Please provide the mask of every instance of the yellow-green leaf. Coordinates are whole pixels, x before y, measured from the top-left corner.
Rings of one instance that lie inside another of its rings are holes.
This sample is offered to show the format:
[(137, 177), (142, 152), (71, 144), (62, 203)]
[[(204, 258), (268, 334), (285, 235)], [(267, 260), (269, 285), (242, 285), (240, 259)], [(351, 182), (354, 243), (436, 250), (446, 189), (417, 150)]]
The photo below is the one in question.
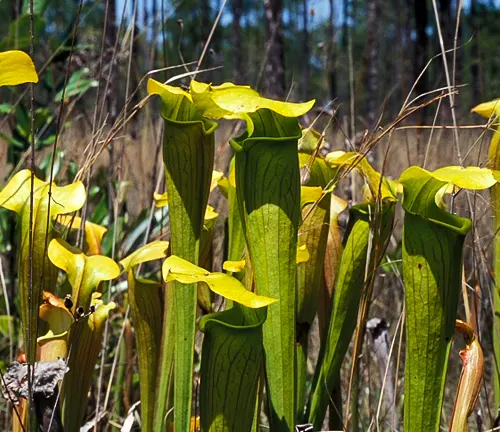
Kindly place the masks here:
[(330, 209), (332, 214), (339, 214), (346, 209), (348, 205), (346, 201), (332, 194), (331, 209)]
[(301, 186), (301, 207), (303, 207), (307, 204), (314, 203), (320, 199), (322, 197), (323, 191), (322, 187), (316, 186)]
[[(222, 171), (213, 170), (210, 188), (210, 193), (218, 186), (224, 185), (224, 177)], [(155, 192), (154, 197), (155, 205), (159, 208), (164, 207), (168, 204), (168, 200), (167, 191), (161, 194)], [(210, 216), (207, 218), (210, 219)], [(213, 212), (213, 207), (212, 210)]]
[[(162, 259), (166, 256), (169, 245), (168, 241), (155, 241), (140, 248), (124, 259), (120, 263), (128, 273), (128, 297), (132, 318), (135, 324), (140, 383), (141, 403), (141, 419), (144, 430), (152, 430), (152, 424), (154, 416), (154, 407), (155, 391), (157, 383), (157, 370), (160, 359), (160, 350), (162, 334), (162, 318), (161, 285), (155, 281), (136, 278), (134, 274), (136, 266), (142, 263)], [(164, 328), (168, 328), (169, 317), (167, 317)], [(163, 354), (164, 358), (171, 359), (171, 355)], [(166, 301), (168, 305), (168, 293)]]
[(317, 131), (312, 128), (303, 128), (302, 131), (302, 136), (298, 143), (299, 151), (308, 154), (313, 154), (316, 150), (321, 139), (322, 135)]
[(29, 55), (21, 51), (14, 50), (12, 51), (0, 52), (0, 86), (12, 86), (27, 83), (38, 83), (38, 76), (32, 60)]
[(148, 79), (147, 89), (149, 94), (154, 94), (162, 96), (166, 93), (169, 93), (175, 95), (181, 95), (185, 97), (192, 102), (192, 99), (190, 94), (179, 87), (172, 86), (165, 84), (159, 82), (153, 79)]
[(126, 271), (130, 270), (134, 267), (141, 263), (166, 258), (166, 252), (169, 246), (169, 241), (154, 241), (138, 249), (134, 252), (119, 262)]
[[(68, 185), (60, 187), (53, 184), (52, 187), (52, 197), (50, 213), (53, 217), (57, 215), (70, 213), (80, 209), (85, 201), (86, 197), (86, 192), (83, 183), (79, 181)], [(46, 188), (48, 194), (48, 182)]]
[(218, 217), (219, 213), (215, 211), (213, 207), (209, 205), (207, 205), (207, 206), (204, 217), (204, 224), (210, 226), (215, 220)]
[(497, 181), (494, 176), (493, 172), (489, 169), (472, 166), (464, 168), (459, 166), (449, 166), (440, 168), (430, 173), (435, 179), (449, 183), (450, 183), (460, 188), (475, 190), (479, 190), (486, 189), (494, 185)]
[(148, 79), (148, 92), (152, 95), (159, 95), (163, 101), (161, 114), (164, 119), (171, 122), (195, 125), (193, 124), (201, 123), (205, 134), (211, 134), (218, 125), (204, 118), (194, 105), (190, 94), (178, 87), (166, 85), (152, 79)]
[[(89, 255), (95, 255), (100, 254), (101, 250), (101, 245), (103, 237), (107, 231), (106, 227), (93, 223), (89, 221), (85, 221), (85, 241), (87, 245), (86, 252)], [(79, 229), (82, 223), (82, 219), (77, 216), (64, 215), (59, 218), (58, 221), (61, 225), (68, 227), (72, 229)]]
[(53, 335), (60, 335), (67, 332), (70, 328), (74, 321), (74, 317), (66, 307), (63, 300), (60, 299), (53, 294), (45, 291), (43, 295), (44, 299), (44, 303), (40, 307), (39, 317), (48, 323), (49, 328)]
[(44, 302), (40, 307), (39, 318), (48, 323), (48, 330), (46, 334), (37, 338), (38, 348), (38, 360), (43, 361), (54, 361), (60, 358), (66, 358), (68, 351), (68, 337), (69, 331), (74, 321), (74, 317), (65, 306), (63, 300), (48, 292), (43, 292)]
[(223, 171), (213, 170), (212, 175), (211, 183), (210, 187), (210, 191), (212, 191), (219, 185), (221, 181), (224, 177)]
[(350, 167), (351, 166), (355, 167), (363, 176), (369, 187), (369, 191), (372, 196), (371, 200), (377, 195), (380, 187), (381, 198), (391, 201), (396, 201), (396, 191), (393, 190), (395, 183), (390, 183), (386, 178), (382, 176), (370, 165), (365, 156), (359, 153), (351, 152), (336, 151), (328, 154), (325, 159), (328, 164), (333, 167), (340, 166)]
[(309, 251), (307, 249), (307, 245), (305, 244), (303, 245), (298, 247), (297, 250), (297, 256), (296, 260), (297, 264), (304, 263), (308, 261), (309, 261), (310, 257)]
[(315, 102), (315, 100), (303, 103), (294, 103), (277, 101), (265, 98), (261, 96), (251, 89), (239, 87), (238, 89), (232, 88), (226, 88), (215, 91), (213, 98), (214, 102), (221, 107), (235, 114), (256, 112), (259, 109), (266, 108), (286, 117), (297, 117), (305, 114), (311, 109)]
[(172, 255), (165, 260), (162, 269), (163, 277), (166, 282), (177, 281), (187, 284), (202, 282), (206, 283), (213, 292), (217, 294), (251, 308), (260, 308), (272, 304), (278, 300), (258, 295), (246, 290), (244, 286), (235, 278), (223, 273), (216, 272), (212, 273), (174, 255)]
[(108, 317), (110, 311), (116, 309), (116, 303), (110, 302), (105, 305), (101, 299), (102, 294), (97, 292), (92, 294), (91, 304), (96, 306), (96, 311), (89, 316), (89, 326), (97, 330), (103, 330), (103, 327)]
[(111, 280), (119, 276), (120, 272), (119, 266), (111, 259), (102, 255), (85, 256), (83, 252), (76, 248), (71, 246), (61, 239), (53, 239), (50, 243), (48, 249), (48, 257), (53, 264), (67, 273), (69, 282), (72, 287), (73, 313), (80, 305), (85, 311), (89, 307), (93, 291), (96, 290), (101, 281)]
[[(31, 171), (26, 169), (21, 171), (16, 174), (0, 193), (0, 206), (4, 207), (19, 214), (30, 198), (31, 188)], [(52, 217), (61, 214), (65, 214), (73, 212), (81, 208), (85, 202), (86, 196), (85, 189), (82, 182), (77, 182), (62, 187), (52, 184), (52, 199), (50, 205), (50, 213)], [(49, 188), (49, 183), (43, 181), (35, 177), (34, 180), (34, 201), (41, 198), (48, 196)]]
[[(20, 234), (18, 261), (19, 287), (24, 338), (28, 361), (35, 361), (37, 326), (37, 319), (42, 298), (42, 291), (53, 291), (56, 285), (57, 271), (54, 266), (47, 258), (46, 246), (55, 234), (53, 227), (53, 218), (57, 215), (73, 212), (81, 208), (85, 202), (86, 194), (83, 184), (79, 182), (62, 187), (42, 181), (34, 176), (29, 169), (17, 172), (0, 193), (0, 205), (18, 214), (18, 227)], [(39, 275), (43, 274), (43, 278), (37, 278), (30, 282), (30, 268), (33, 274)], [(30, 233), (33, 233), (34, 242), (31, 249), (29, 239)], [(31, 208), (31, 187), (33, 181), (33, 205)]]
[(488, 102), (482, 103), (473, 108), (471, 111), (476, 113), (483, 117), (488, 119), (493, 116), (500, 116), (500, 99), (495, 99)]
[(314, 100), (303, 103), (294, 103), (277, 101), (262, 97), (259, 93), (247, 86), (238, 86), (230, 83), (226, 83), (220, 86), (212, 86), (192, 81), (190, 90), (193, 101), (196, 106), (204, 116), (215, 119), (226, 118), (243, 118), (240, 114), (247, 114), (255, 112), (260, 109), (265, 108), (269, 109), (285, 117), (297, 117), (305, 114), (311, 109), (315, 102)]
[[(31, 171), (27, 169), (17, 172), (4, 188), (0, 192), (0, 206), (6, 208), (19, 214), (30, 196), (31, 184), (30, 177), (31, 179)], [(34, 180), (34, 200), (40, 196), (44, 183), (44, 182), (35, 177)]]
[(229, 182), (228, 178), (224, 177), (222, 177), (218, 182), (217, 184), (222, 195), (227, 199), (228, 199)]
[(156, 207), (160, 208), (164, 207), (168, 205), (168, 199), (167, 192), (165, 192), (162, 194), (155, 192), (154, 193), (154, 199)]
[(237, 273), (241, 271), (245, 268), (246, 263), (244, 259), (239, 261), (225, 261), (223, 264), (223, 269), (228, 272)]

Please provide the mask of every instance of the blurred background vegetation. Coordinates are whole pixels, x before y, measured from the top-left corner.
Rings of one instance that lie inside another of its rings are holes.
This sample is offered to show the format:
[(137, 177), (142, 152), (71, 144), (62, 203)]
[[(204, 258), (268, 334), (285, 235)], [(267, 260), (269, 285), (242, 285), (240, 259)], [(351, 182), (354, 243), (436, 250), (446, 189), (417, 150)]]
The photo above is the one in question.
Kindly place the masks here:
[[(316, 98), (322, 106), (336, 99), (342, 104), (341, 113), (347, 114), (352, 91), (358, 121), (366, 123), (382, 109), (389, 118), (398, 112), (404, 98), (428, 61), (441, 51), (432, 2), (423, 0), (178, 0), (174, 1), (146, 0), (36, 0), (35, 5), (35, 59), (39, 67), (50, 58), (43, 86), (48, 95), (39, 95), (41, 104), (55, 96), (64, 78), (63, 65), (68, 56), (74, 22), (79, 21), (71, 68), (75, 69), (88, 68), (88, 78), (97, 79), (103, 36), (106, 54), (116, 49), (111, 73), (114, 96), (123, 99), (126, 85), (128, 49), (133, 51), (130, 77), (132, 86), (149, 70), (198, 60), (206, 42), (211, 41), (201, 66), (219, 68), (203, 76), (204, 80), (216, 82), (231, 81), (251, 84), (268, 93), (298, 99)], [(460, 95), (456, 102), (458, 111), (462, 114), (481, 101), (497, 95), (500, 89), (500, 60), (496, 54), (500, 38), (500, 4), (493, 0), (438, 0), (437, 5), (445, 49), (457, 47), (455, 63), (455, 85), (460, 86)], [(27, 2), (20, 0), (3, 0), (0, 4), (0, 12), (8, 24), (0, 28), (1, 48), (29, 48)], [(446, 85), (442, 61), (433, 62), (417, 85), (416, 92), (420, 94)], [(220, 21), (211, 36), (211, 30), (220, 10)], [(451, 70), (453, 53), (447, 54)], [(78, 20), (78, 10), (82, 2), (81, 16)], [(133, 31), (132, 45), (128, 42)]]

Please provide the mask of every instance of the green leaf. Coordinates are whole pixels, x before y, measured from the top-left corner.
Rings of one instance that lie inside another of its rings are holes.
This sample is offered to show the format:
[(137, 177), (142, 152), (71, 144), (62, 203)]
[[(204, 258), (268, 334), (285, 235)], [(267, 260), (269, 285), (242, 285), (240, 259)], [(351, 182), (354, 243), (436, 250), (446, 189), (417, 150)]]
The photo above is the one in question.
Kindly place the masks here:
[[(241, 261), (244, 257), (246, 246), (246, 242), (242, 224), (237, 196), (236, 187), (235, 158), (233, 157), (231, 161), (228, 182), (228, 233), (229, 238), (228, 253), (228, 260), (233, 261)], [(239, 275), (240, 281), (244, 276), (244, 269), (242, 268)]]
[(240, 308), (236, 307), (225, 311), (204, 316), (200, 323), (200, 328), (205, 334), (202, 349), (201, 374), (203, 378), (200, 389), (200, 409), (202, 431), (239, 431), (243, 432), (251, 430), (253, 421), (261, 372), (264, 362), (264, 353), (262, 343), (262, 321), (252, 325), (245, 324), (245, 319)]
[(137, 349), (140, 384), (141, 410), (141, 422), (144, 430), (153, 430), (154, 408), (156, 389), (158, 378), (157, 372), (160, 355), (162, 328), (162, 316), (161, 285), (157, 282), (135, 278), (132, 271), (128, 271), (128, 298), (134, 325)]
[(470, 220), (450, 214), (440, 209), (435, 203), (435, 195), (447, 183), (436, 179), (433, 175), (418, 167), (411, 167), (404, 172), (399, 180), (403, 186), (403, 206), (405, 213), (403, 236), (403, 274), (405, 282), (406, 326), (405, 403), (404, 421), (406, 430), (439, 431), (441, 412), (445, 386), (449, 354), (453, 338), (457, 308), (462, 279), (462, 251), (465, 237), (471, 226)]
[[(0, 51), (8, 49), (15, 49), (29, 51), (31, 40), (30, 32), (31, 18), (28, 10), (28, 12), (20, 16), (18, 19), (11, 22), (8, 27), (8, 35), (0, 41)], [(40, 38), (44, 33), (46, 25), (45, 20), (40, 15), (35, 12), (33, 16), (33, 25), (34, 43), (38, 44)]]
[(0, 114), (9, 114), (12, 110), (13, 112), (13, 105), (9, 103), (0, 103)]
[(306, 169), (307, 174), (304, 185), (313, 187), (315, 186), (325, 188), (337, 176), (339, 169), (338, 167), (329, 165), (324, 158), (318, 155), (314, 156), (303, 152), (299, 152), (299, 165), (303, 174)]
[[(33, 10), (35, 14), (43, 14), (46, 10), (49, 3), (49, 0), (41, 0), (36, 2), (37, 3), (33, 5)], [(30, 12), (30, 1), (26, 0), (25, 0), (21, 2), (23, 5), (22, 9), (22, 13), (26, 15), (24, 16), (29, 16)]]
[(296, 390), (294, 380), (296, 364), (295, 359), (295, 323), (297, 234), (300, 215), (300, 176), (297, 149), (297, 142), (302, 134), (296, 118), (286, 118), (265, 108), (249, 115), (246, 133), (230, 142), (236, 151), (235, 158), (236, 188), (241, 218), (243, 222), (250, 260), (254, 271), (256, 293), (280, 300), (268, 307), (268, 318), (263, 328), (264, 344), (266, 355), (267, 392), (271, 415), (270, 426), (273, 431), (288, 431), (294, 429), (296, 410)]
[(244, 119), (247, 127), (244, 134), (231, 141), (232, 148), (237, 152), (249, 150), (252, 146), (259, 142), (264, 138), (270, 143), (279, 143), (288, 141), (290, 139), (298, 140), (301, 135), (301, 130), (296, 118), (291, 117), (287, 117), (273, 111), (266, 109), (262, 109), (247, 115), (246, 114)]
[[(496, 406), (500, 406), (500, 277), (496, 276), (500, 274), (500, 236), (496, 235), (495, 238), (494, 266), (495, 284), (492, 289), (494, 315), (493, 322), (493, 330), (492, 334), (496, 336), (493, 338), (494, 358), (493, 376), (494, 386), (494, 398)], [(488, 157), (490, 167), (498, 172), (500, 169), (500, 132), (497, 125), (490, 142)], [(494, 219), (493, 228), (493, 232), (497, 233), (500, 232), (500, 186), (497, 182), (491, 189), (491, 205), (493, 212)]]
[[(345, 237), (345, 244), (340, 261), (334, 291), (332, 313), (329, 325), (327, 338), (320, 353), (320, 359), (314, 379), (311, 401), (308, 418), (310, 422), (314, 424), (315, 429), (320, 429), (329, 403), (329, 391), (338, 385), (337, 381), (340, 375), (340, 370), (357, 323), (358, 312), (366, 277), (366, 269), (374, 266), (366, 266), (369, 258), (371, 262), (369, 246), (370, 232), (374, 227), (376, 209), (374, 204), (354, 205), (350, 210), (349, 224)], [(384, 244), (390, 235), (394, 213), (394, 204), (388, 203), (382, 207), (380, 244)]]
[[(135, 276), (136, 267), (142, 263), (165, 258), (169, 243), (165, 241), (154, 241), (140, 248), (119, 262), (127, 272), (128, 280), (128, 297), (137, 343), (140, 385), (141, 405), (141, 422), (144, 430), (153, 430), (155, 396), (156, 398), (157, 374), (161, 347), (163, 314), (161, 299), (161, 285), (156, 281), (140, 279)], [(162, 361), (166, 364), (165, 368), (170, 368), (173, 360), (171, 349), (168, 353), (164, 353)]]
[[(301, 198), (302, 220), (298, 235), (299, 243), (303, 243), (309, 253), (307, 262), (300, 264), (297, 271), (297, 406), (299, 419), (303, 416), (303, 409), (305, 405), (307, 368), (309, 345), (309, 332), (314, 318), (318, 309), (320, 295), (323, 283), (324, 266), (330, 219), (331, 193), (324, 193), (324, 189), (332, 180), (337, 173), (338, 169), (329, 167), (321, 156), (312, 156), (318, 144), (319, 134), (312, 130), (308, 133), (303, 130), (299, 148), (304, 147), (304, 138), (312, 137), (307, 149), (311, 154), (299, 152), (299, 161), (302, 176)], [(307, 173), (304, 177), (305, 169)]]
[[(215, 143), (214, 134), (217, 124), (204, 118), (195, 107), (189, 94), (181, 89), (165, 85), (151, 79), (148, 82), (148, 93), (157, 94), (162, 98), (162, 116), (165, 122), (164, 129), (163, 157), (165, 166), (170, 222), (172, 254), (195, 264), (199, 263), (201, 239), (213, 168)], [(162, 339), (162, 353), (170, 352), (171, 337), (168, 333), (175, 328), (174, 365), (174, 416), (175, 430), (188, 431), (191, 418), (192, 394), (192, 382), (197, 304), (197, 284), (186, 285), (176, 282), (170, 294), (173, 298), (165, 302), (165, 317), (174, 317), (169, 332), (165, 330)], [(170, 370), (165, 370), (169, 365), (160, 358), (159, 381), (155, 411), (154, 430), (159, 432), (165, 429), (164, 423), (167, 413), (167, 395), (170, 384)], [(164, 321), (164, 326), (171, 325)]]
[(5, 338), (9, 338), (10, 334), (9, 328), (14, 326), (14, 317), (9, 315), (0, 315), (0, 332), (3, 336)]
[[(497, 276), (500, 274), (500, 236), (495, 234), (494, 272), (495, 276), (495, 283), (492, 288), (493, 306), (494, 313), (492, 334), (494, 335), (493, 340), (494, 361), (493, 372), (494, 396), (495, 406), (500, 406), (500, 277)], [(494, 170), (494, 176), (498, 181), (498, 172), (500, 169), (500, 132), (498, 118), (500, 114), (500, 99), (480, 104), (471, 110), (488, 119), (493, 116), (493, 134), (490, 143), (488, 154), (488, 166)], [(497, 234), (500, 230), (500, 186), (498, 183), (491, 187), (491, 205), (493, 212), (493, 217), (494, 221), (493, 232)]]
[(99, 298), (100, 293), (94, 293), (91, 303), (96, 306), (96, 311), (85, 318), (74, 324), (70, 332), (70, 355), (68, 361), (69, 370), (65, 376), (61, 389), (61, 408), (63, 423), (66, 430), (78, 431), (82, 425), (88, 404), (88, 396), (97, 361), (102, 348), (102, 341), (105, 325), (109, 312), (116, 307), (114, 302), (104, 305)]
[(94, 88), (98, 86), (98, 80), (88, 79), (89, 73), (89, 68), (83, 68), (73, 73), (67, 83), (65, 90), (63, 89), (59, 90), (54, 98), (54, 102), (58, 103), (62, 101), (63, 93), (66, 99), (83, 94), (91, 88)]
[[(401, 176), (399, 180), (403, 187), (407, 187), (403, 195), (403, 206), (406, 212), (416, 214), (437, 224), (453, 230), (460, 234), (466, 234), (470, 228), (470, 221), (467, 219), (460, 218), (446, 212), (441, 209), (436, 205), (435, 196), (443, 187), (448, 184), (449, 176), (446, 181), (435, 179), (434, 174), (418, 167), (409, 167)], [(428, 198), (432, 194), (432, 199)]]
[[(204, 225), (201, 236), (200, 245), (199, 265), (209, 271), (212, 267), (212, 261), (214, 249), (213, 243), (215, 223), (219, 215), (210, 205), (208, 205), (204, 217)], [(214, 296), (209, 287), (204, 283), (198, 283), (198, 306), (206, 313), (213, 313)], [(217, 184), (213, 177), (210, 192)]]
[(320, 292), (322, 286), (325, 254), (329, 227), (330, 193), (318, 202), (322, 195), (322, 187), (301, 186), (301, 192), (303, 221), (299, 229), (298, 238), (299, 243), (303, 243), (308, 253), (308, 259), (297, 266), (297, 309), (296, 313), (297, 327), (297, 368), (298, 414), (302, 416), (305, 403), (309, 331), (317, 311)]
[(317, 148), (321, 141), (322, 136), (319, 132), (311, 128), (304, 128), (302, 131), (302, 136), (298, 144), (299, 148), (299, 152), (306, 154), (311, 155), (317, 150)]

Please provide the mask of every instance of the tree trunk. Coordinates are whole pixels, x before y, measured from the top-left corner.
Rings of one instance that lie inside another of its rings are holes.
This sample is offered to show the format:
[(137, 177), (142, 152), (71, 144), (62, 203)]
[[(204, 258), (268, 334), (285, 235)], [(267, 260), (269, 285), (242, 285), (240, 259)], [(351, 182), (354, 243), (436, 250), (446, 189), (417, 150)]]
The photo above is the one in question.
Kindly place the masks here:
[(333, 100), (337, 97), (336, 80), (336, 59), (335, 55), (336, 45), (335, 40), (334, 17), (334, 0), (329, 0), (329, 10), (330, 10), (328, 23), (327, 28), (327, 78), (329, 99)]
[(480, 69), (480, 58), (479, 45), (480, 29), (478, 23), (479, 16), (478, 18), (477, 0), (471, 0), (470, 9), (470, 27), (473, 38), (471, 42), (471, 62), (470, 66), (472, 94), (472, 102), (471, 106), (474, 106), (483, 100), (482, 91)]
[[(129, 94), (133, 92), (137, 87), (139, 83), (139, 76), (141, 71), (139, 71), (139, 65), (145, 65), (149, 64), (148, 56), (152, 55), (154, 50), (147, 49), (148, 45), (147, 41), (148, 33), (149, 18), (146, 12), (146, 6), (144, 6), (144, 25), (143, 38), (139, 39), (140, 32), (139, 30), (138, 21), (139, 13), (137, 0), (132, 0), (131, 5), (132, 9), (131, 10), (130, 20), (134, 20), (134, 16), (135, 14), (134, 30), (132, 36), (131, 46), (132, 54), (130, 72), (130, 85)], [(139, 100), (140, 93), (137, 93), (131, 101), (130, 105), (135, 105)], [(139, 43), (140, 39), (143, 42), (140, 44), (144, 46), (144, 50), (140, 50)], [(126, 62), (128, 68), (128, 57)], [(142, 53), (142, 59), (140, 58)]]
[[(454, 26), (452, 20), (452, 15), (451, 0), (439, 0), (438, 8), (439, 12), (440, 23), (444, 44), (446, 50), (453, 48)], [(425, 3), (425, 1), (414, 0), (418, 3)]]
[(116, 17), (116, 0), (107, 0), (107, 14), (105, 31), (106, 47), (108, 50), (112, 50), (114, 46), (116, 39), (117, 34)]
[(349, 0), (343, 0), (343, 17), (342, 30), (343, 28), (342, 35), (342, 46), (345, 52), (347, 52), (348, 46), (348, 30), (349, 8)]
[[(413, 67), (414, 71), (414, 81), (419, 76), (426, 64), (428, 55), (428, 36), (426, 30), (428, 26), (428, 18), (427, 1), (413, 0), (414, 5), (415, 23), (416, 36)], [(416, 85), (416, 91), (418, 95), (425, 93), (428, 87), (427, 72), (420, 79)]]
[(379, 13), (379, 7), (378, 0), (367, 0), (367, 16), (366, 33), (367, 33), (365, 49), (365, 53), (363, 61), (363, 67), (366, 85), (366, 92), (365, 103), (368, 110), (367, 115), (370, 126), (370, 128), (374, 128), (377, 117), (378, 101), (378, 42), (378, 34), (377, 30), (379, 26), (377, 20)]
[[(398, 51), (398, 59), (394, 61), (397, 76), (400, 87), (401, 100), (405, 100), (408, 89), (407, 75), (408, 65), (408, 56), (406, 55), (409, 45), (410, 37), (409, 19), (411, 15), (403, 0), (396, 0), (394, 3), (395, 10), (397, 11), (396, 36), (399, 48)], [(398, 101), (394, 101), (397, 105), (401, 103)]]
[(310, 68), (310, 50), (309, 43), (308, 20), (309, 9), (308, 4), (308, 0), (302, 0), (303, 10), (303, 43), (302, 76), (302, 97), (304, 100), (307, 99), (309, 92)]
[[(143, 3), (143, 28), (147, 35), (148, 28), (150, 24), (150, 19), (148, 7), (148, 3), (149, 2), (145, 1)], [(136, 0), (134, 0), (135, 3)]]
[(109, 115), (108, 123), (113, 124), (117, 116), (117, 100), (116, 96), (118, 89), (114, 87), (117, 81), (113, 78), (117, 75), (117, 65), (112, 64), (113, 52), (117, 36), (116, 13), (116, 0), (107, 0), (107, 16), (105, 26), (105, 38), (106, 60), (104, 64), (104, 76), (107, 77), (109, 73), (108, 67), (113, 71), (110, 75), (110, 80), (106, 97), (107, 108)]
[(284, 97), (286, 88), (285, 81), (284, 58), (284, 45), (283, 22), (282, 13), (283, 15), (283, 0), (264, 0), (266, 23), (266, 51), (267, 55), (265, 73), (265, 80), (267, 93), (272, 97)]
[(158, 13), (157, 0), (153, 0), (152, 3), (151, 15), (152, 31), (152, 40), (153, 48), (151, 49), (151, 53), (149, 65), (149, 69), (155, 69), (155, 65), (156, 55), (158, 40)]
[(231, 44), (232, 42), (232, 79), (235, 84), (242, 84), (244, 81), (244, 77), (242, 65), (242, 49), (241, 26), (241, 21), (243, 2), (242, 0), (231, 0), (232, 14), (233, 16)]
[(211, 13), (210, 2), (209, 0), (203, 0), (200, 2), (201, 24), (201, 34), (202, 48), (208, 40), (211, 28), (211, 16), (210, 18)]
[(10, 10), (11, 20), (12, 22), (18, 18), (20, 11), (20, 4), (19, 0), (11, 0), (11, 6)]

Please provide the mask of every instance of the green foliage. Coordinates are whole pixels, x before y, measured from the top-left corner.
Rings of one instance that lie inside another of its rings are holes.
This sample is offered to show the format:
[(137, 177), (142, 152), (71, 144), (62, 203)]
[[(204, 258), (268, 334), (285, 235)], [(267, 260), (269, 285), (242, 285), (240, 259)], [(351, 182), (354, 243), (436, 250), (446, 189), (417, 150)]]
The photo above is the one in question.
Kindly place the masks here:
[[(405, 171), (399, 180), (403, 186), (403, 207), (405, 211), (405, 217), (403, 237), (403, 272), (406, 290), (405, 301), (407, 314), (405, 384), (405, 430), (420, 430), (439, 431), (449, 356), (452, 343), (462, 277), (463, 244), (467, 233), (471, 227), (471, 221), (451, 214), (439, 208), (436, 202), (436, 196), (440, 190), (448, 185), (442, 178), (417, 167), (412, 167)], [(485, 188), (489, 186), (488, 182), (480, 182), (470, 185), (476, 188)], [(459, 179), (467, 183), (466, 174)], [(474, 182), (480, 178), (475, 175)]]
[(246, 319), (239, 307), (234, 307), (225, 311), (204, 316), (200, 324), (200, 328), (205, 334), (202, 350), (201, 373), (203, 378), (200, 390), (200, 412), (203, 430), (210, 431), (250, 431), (253, 423), (258, 391), (260, 384), (261, 372), (264, 362), (264, 355), (262, 341), (262, 327), (263, 321), (250, 325), (245, 323)]
[(374, 250), (369, 248), (370, 238), (379, 223), (380, 235), (378, 241), (380, 245), (384, 245), (391, 232), (394, 213), (394, 206), (388, 203), (381, 209), (380, 221), (376, 216), (376, 207), (371, 203), (351, 207), (349, 225), (346, 234), (346, 241), (342, 253), (335, 285), (334, 300), (327, 337), (320, 354), (320, 361), (314, 381), (310, 407), (308, 418), (316, 428), (321, 428), (329, 400), (328, 391), (339, 384), (334, 381), (339, 378), (340, 369), (356, 326), (362, 293), (366, 283), (371, 276), (366, 272), (373, 267)]

